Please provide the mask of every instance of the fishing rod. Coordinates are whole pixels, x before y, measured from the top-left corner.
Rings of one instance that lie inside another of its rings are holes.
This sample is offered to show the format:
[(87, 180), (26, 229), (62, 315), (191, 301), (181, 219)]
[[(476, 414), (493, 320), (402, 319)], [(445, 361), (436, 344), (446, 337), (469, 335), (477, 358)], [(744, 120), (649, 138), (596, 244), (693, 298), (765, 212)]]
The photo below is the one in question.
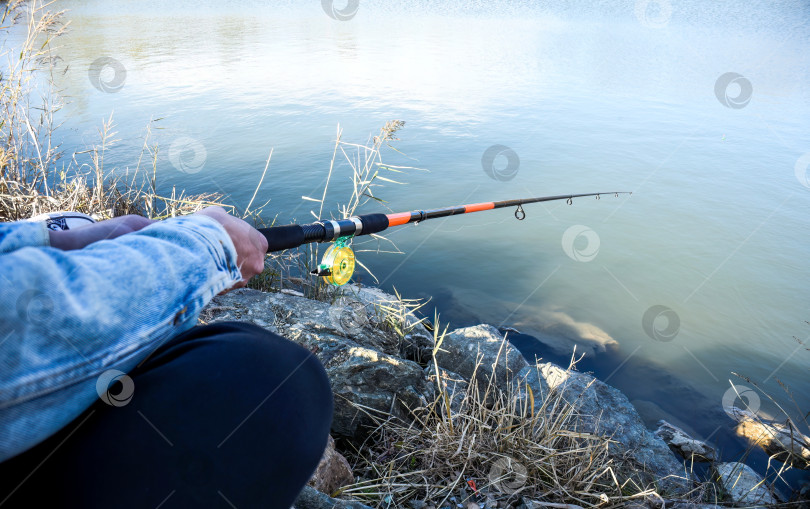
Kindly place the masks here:
[(519, 220), (523, 220), (526, 215), (522, 205), (541, 202), (565, 200), (571, 205), (573, 198), (595, 196), (597, 200), (604, 194), (632, 194), (632, 192), (610, 192), (563, 195), (479, 203), (426, 210), (419, 210), (388, 214), (379, 213), (360, 215), (338, 220), (323, 220), (303, 225), (295, 224), (258, 229), (266, 237), (268, 244), (268, 252), (275, 252), (293, 248), (310, 243), (334, 242), (327, 250), (319, 266), (311, 274), (326, 278), (327, 282), (335, 286), (342, 286), (350, 280), (355, 268), (355, 256), (349, 245), (353, 237), (378, 233), (392, 227), (412, 223), (417, 223), (430, 219), (510, 207), (517, 207), (513, 215)]

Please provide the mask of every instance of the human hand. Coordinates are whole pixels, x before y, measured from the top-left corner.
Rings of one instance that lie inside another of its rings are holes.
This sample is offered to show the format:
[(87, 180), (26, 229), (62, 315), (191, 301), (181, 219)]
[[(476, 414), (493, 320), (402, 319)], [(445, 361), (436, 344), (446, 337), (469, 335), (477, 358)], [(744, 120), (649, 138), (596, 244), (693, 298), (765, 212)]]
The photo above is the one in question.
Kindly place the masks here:
[(249, 279), (260, 273), (264, 270), (264, 261), (268, 247), (267, 240), (261, 233), (246, 222), (229, 214), (222, 207), (214, 206), (201, 210), (195, 213), (210, 217), (221, 224), (229, 235), (237, 251), (237, 263), (243, 279), (230, 289), (240, 288), (246, 286)]
[(125, 234), (137, 231), (149, 225), (155, 221), (136, 215), (126, 215), (90, 224), (76, 229), (60, 231), (49, 231), (50, 246), (64, 250), (73, 250), (82, 248), (97, 241), (115, 238)]

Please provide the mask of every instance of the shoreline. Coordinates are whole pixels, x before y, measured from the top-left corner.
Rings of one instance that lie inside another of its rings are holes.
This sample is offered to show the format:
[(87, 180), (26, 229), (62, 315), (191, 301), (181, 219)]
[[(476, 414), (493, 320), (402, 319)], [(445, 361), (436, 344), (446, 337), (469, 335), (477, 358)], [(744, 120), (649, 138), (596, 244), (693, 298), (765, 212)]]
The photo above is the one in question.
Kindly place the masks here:
[[(534, 366), (492, 326), (484, 325), (451, 330), (444, 338), (440, 355), (432, 360), (418, 357), (431, 347), (430, 331), (421, 327), (415, 318), (403, 317), (404, 323), (417, 322), (410, 332), (397, 338), (386, 332), (379, 314), (381, 306), (390, 307), (397, 299), (376, 288), (349, 285), (344, 294), (333, 304), (307, 299), (299, 292), (288, 290), (273, 292), (243, 289), (215, 298), (200, 317), (206, 322), (222, 320), (246, 320), (268, 328), (311, 350), (327, 368), (336, 396), (336, 409), (333, 433), (340, 449), (364, 434), (360, 430), (370, 422), (353, 422), (359, 415), (353, 407), (340, 405), (341, 398), (374, 406), (381, 396), (394, 409), (396, 400), (404, 401), (407, 409), (426, 404), (430, 401), (430, 376), (436, 368), (468, 388), (474, 379), (480, 384), (476, 369), (499, 366), (491, 375), (499, 379), (500, 389), (508, 392), (515, 387), (522, 387), (518, 392), (525, 402), (527, 385), (532, 386), (531, 395), (564, 393), (569, 400), (576, 401), (583, 413), (573, 426), (595, 433), (606, 433), (612, 438), (611, 457), (616, 464), (637, 465), (623, 471), (641, 487), (650, 482), (662, 489), (663, 496), (694, 500), (695, 488), (704, 491), (719, 470), (738, 463), (721, 463), (715, 455), (712, 462), (700, 464), (690, 462), (675, 454), (676, 447), (667, 444), (649, 428), (625, 394), (590, 375), (545, 362)], [(408, 364), (405, 372), (387, 375), (388, 380), (369, 387), (359, 373), (377, 369), (380, 364)], [(366, 352), (363, 360), (345, 358), (347, 348)], [(480, 365), (476, 368), (468, 356), (474, 351), (483, 352)], [(394, 413), (398, 419), (408, 420), (408, 413), (401, 409)], [(352, 377), (344, 377), (345, 362), (351, 364)], [(451, 405), (458, 404), (456, 395), (450, 393)], [(775, 494), (785, 500), (785, 494)]]

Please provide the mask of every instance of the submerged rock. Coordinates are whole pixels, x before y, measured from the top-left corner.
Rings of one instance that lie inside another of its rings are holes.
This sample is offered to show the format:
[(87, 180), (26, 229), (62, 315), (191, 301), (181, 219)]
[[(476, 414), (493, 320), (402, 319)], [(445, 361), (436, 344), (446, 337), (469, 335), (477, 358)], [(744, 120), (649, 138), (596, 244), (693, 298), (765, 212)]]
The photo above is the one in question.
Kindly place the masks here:
[(668, 445), (681, 456), (688, 461), (709, 462), (718, 460), (715, 449), (704, 442), (693, 438), (681, 429), (661, 419), (658, 424), (659, 428), (655, 431), (655, 435), (662, 439)]
[(798, 469), (810, 470), (810, 437), (800, 432), (790, 420), (784, 423), (762, 419), (757, 415), (750, 411), (732, 407), (729, 412), (739, 423), (736, 428), (736, 433), (762, 448), (766, 453), (778, 460), (789, 464)]
[(763, 478), (746, 465), (736, 462), (731, 463), (721, 463), (714, 466), (714, 478), (721, 486), (725, 494), (734, 504), (747, 506), (752, 505), (772, 505), (778, 502), (776, 498), (765, 485)]

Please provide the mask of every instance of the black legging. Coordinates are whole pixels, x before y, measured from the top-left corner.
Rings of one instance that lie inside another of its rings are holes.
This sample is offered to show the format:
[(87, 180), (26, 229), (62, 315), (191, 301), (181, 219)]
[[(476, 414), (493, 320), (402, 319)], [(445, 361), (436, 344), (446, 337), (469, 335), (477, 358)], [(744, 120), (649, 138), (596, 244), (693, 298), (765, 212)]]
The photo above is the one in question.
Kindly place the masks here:
[(331, 423), (333, 405), (331, 389), (323, 367), (312, 353), (288, 340), (249, 324), (229, 322), (197, 327), (170, 340), (130, 374), (134, 384), (134, 396), (125, 406), (113, 407), (99, 400), (68, 426), (35, 447), (0, 464), (0, 509), (11, 507), (91, 507), (176, 508), (184, 507), (289, 508), (315, 469), (324, 449)]

